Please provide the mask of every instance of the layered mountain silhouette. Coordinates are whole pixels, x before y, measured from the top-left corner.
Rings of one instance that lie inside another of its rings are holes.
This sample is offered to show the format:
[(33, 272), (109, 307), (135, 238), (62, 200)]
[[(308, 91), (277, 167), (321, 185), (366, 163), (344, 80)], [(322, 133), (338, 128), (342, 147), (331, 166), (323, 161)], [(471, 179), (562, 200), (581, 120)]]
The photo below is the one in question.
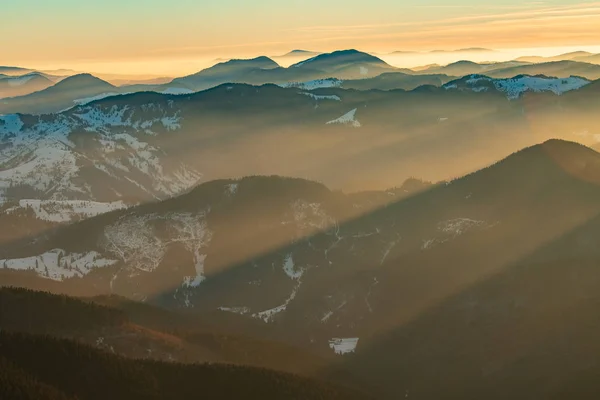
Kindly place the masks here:
[(251, 78), (247, 75), (257, 74), (260, 71), (276, 69), (280, 68), (278, 64), (269, 58), (264, 56), (246, 60), (232, 60), (216, 64), (216, 65), (189, 76), (173, 80), (172, 84), (177, 85), (182, 85), (195, 91), (202, 90), (225, 83), (242, 82)]
[(196, 91), (206, 89), (224, 83), (242, 83), (255, 84), (296, 82), (335, 77), (341, 79), (365, 78), (375, 76), (385, 72), (397, 70), (378, 58), (365, 53), (354, 50), (345, 50), (331, 53), (321, 54), (307, 60), (302, 61), (284, 69), (266, 56), (248, 60), (233, 60), (221, 63), (190, 76), (176, 79), (171, 83), (175, 85), (181, 85)]
[(237, 333), (242, 334), (249, 321), (264, 323), (270, 337), (326, 356), (354, 337), (354, 354), (340, 358), (331, 365), (340, 365), (392, 399), (408, 394), (418, 398), (504, 398), (509, 395), (523, 399), (567, 393), (578, 398), (597, 386), (592, 379), (597, 351), (595, 334), (598, 273), (593, 266), (599, 254), (593, 238), (600, 229), (600, 154), (577, 143), (552, 140), (524, 149), (487, 168), (447, 183), (356, 195), (333, 192), (318, 183), (275, 177), (258, 177), (206, 183), (187, 194), (166, 201), (102, 215), (2, 249), (2, 281), (73, 294), (114, 293), (198, 315), (215, 311), (239, 320)]
[(289, 68), (301, 71), (306, 70), (316, 70), (321, 71), (328, 76), (334, 76), (341, 79), (350, 79), (363, 78), (375, 76), (385, 72), (390, 72), (396, 69), (375, 56), (355, 50), (345, 50), (341, 51), (336, 51), (332, 53), (318, 55), (312, 58), (293, 65)]
[(84, 100), (91, 97), (108, 93), (116, 94), (118, 91), (116, 87), (107, 82), (88, 74), (78, 74), (64, 79), (54, 85), (28, 95), (5, 99), (0, 102), (0, 112), (5, 114), (25, 111), (26, 109), (28, 113), (37, 114), (41, 114), (55, 112), (67, 109), (76, 105), (78, 100)]
[[(47, 81), (41, 82), (45, 78), (53, 82), (60, 82), (65, 77), (44, 74), (21, 68), (6, 67), (6, 72), (13, 74), (30, 74), (25, 77), (0, 78), (0, 85), (8, 86), (10, 82), (23, 82), (33, 76), (39, 76), (40, 81), (35, 80), (41, 87), (10, 86), (11, 96), (18, 96), (3, 101), (0, 105), (0, 112), (4, 114), (14, 113), (37, 114), (60, 112), (76, 104), (80, 104), (115, 95), (151, 91), (172, 95), (188, 95), (194, 92), (206, 90), (225, 84), (239, 83), (256, 85), (273, 84), (310, 90), (318, 88), (334, 86), (360, 90), (412, 90), (425, 85), (441, 86), (449, 81), (466, 75), (481, 74), (500, 79), (506, 79), (521, 75), (542, 75), (561, 78), (576, 76), (591, 80), (600, 78), (599, 65), (582, 62), (583, 53), (572, 53), (572, 60), (535, 63), (520, 60), (494, 63), (477, 63), (470, 61), (459, 61), (445, 66), (431, 65), (410, 69), (393, 67), (375, 56), (355, 50), (345, 50), (321, 54), (298, 50), (287, 54), (285, 66), (290, 63), (289, 57), (301, 55), (301, 61), (284, 68), (272, 59), (264, 56), (251, 59), (236, 59), (222, 62), (194, 74), (165, 82), (166, 78), (135, 80), (103, 74), (121, 86), (116, 87), (107, 82), (92, 81), (90, 74), (81, 74), (72, 76), (77, 80), (86, 75), (89, 87), (84, 88), (83, 79), (77, 92), (73, 92), (66, 86), (59, 85), (48, 92), (39, 89), (52, 85)], [(42, 93), (25, 94), (37, 89)], [(55, 71), (63, 75), (69, 71)]]
[(490, 71), (488, 74), (493, 77), (500, 78), (508, 78), (516, 75), (523, 74), (555, 76), (561, 78), (572, 76), (577, 76), (584, 77), (591, 80), (595, 80), (600, 79), (600, 65), (574, 61), (558, 61), (552, 62), (528, 65), (509, 67)]
[[(551, 57), (526, 57), (500, 62), (457, 61), (446, 65), (433, 64), (407, 69), (389, 65), (386, 57), (351, 49), (323, 53), (298, 49), (279, 56), (216, 60), (213, 66), (179, 78), (82, 73), (71, 70), (46, 71), (0, 65), (0, 399), (151, 399), (184, 398), (338, 399), (384, 399), (563, 400), (596, 398), (600, 390), (599, 344), (600, 268), (600, 54), (578, 51)], [(494, 49), (467, 48), (424, 52), (396, 51), (388, 59), (459, 59), (463, 57), (494, 58)]]
[(15, 76), (4, 75), (6, 76), (0, 76), (0, 98), (13, 97), (25, 95), (34, 92), (42, 90), (54, 85), (55, 83), (40, 73), (30, 73), (25, 75)]
[(10, 76), (18, 76), (33, 72), (35, 71), (26, 68), (9, 66), (0, 66), (0, 74), (2, 74)]
[(486, 71), (492, 71), (498, 69), (503, 69), (511, 67), (526, 65), (529, 63), (524, 62), (514, 61), (495, 63), (478, 63), (466, 60), (462, 60), (449, 64), (445, 66), (433, 65), (427, 68), (418, 68), (418, 73), (446, 74), (452, 76), (462, 76), (474, 74), (486, 73)]
[(573, 76), (578, 76), (593, 80), (600, 79), (600, 66), (585, 62), (567, 60), (532, 63), (518, 59), (519, 60), (494, 63), (477, 63), (465, 60), (456, 62), (445, 66), (440, 66), (434, 65), (428, 68), (418, 68), (417, 74), (443, 74), (453, 76), (462, 76), (474, 74), (484, 74), (496, 78), (509, 78), (519, 75), (541, 75), (552, 76), (562, 78)]
[(534, 63), (540, 63), (556, 61), (567, 61), (569, 60), (585, 62), (592, 62), (588, 60), (591, 60), (596, 55), (592, 53), (584, 51), (576, 51), (549, 57), (533, 56), (526, 56), (517, 58), (517, 61), (522, 61)]
[[(145, 92), (97, 99), (50, 116), (10, 115), (0, 117), (1, 162), (0, 187), (7, 209), (0, 216), (8, 225), (18, 227), (15, 216), (23, 213), (45, 220), (23, 225), (23, 235), (31, 226), (43, 227), (47, 222), (62, 223), (150, 200), (162, 199), (183, 193), (199, 183), (217, 179), (270, 174), (301, 176), (322, 182), (335, 189), (357, 190), (382, 189), (400, 184), (410, 177), (418, 177), (428, 181), (448, 180), (490, 164), (504, 155), (553, 137), (574, 140), (592, 146), (597, 143), (593, 128), (598, 121), (596, 83), (577, 77), (561, 79), (539, 76), (520, 76), (509, 79), (496, 79), (484, 76), (470, 76), (441, 86), (422, 86), (413, 90), (363, 91), (344, 89), (346, 83), (360, 88), (361, 80), (339, 82), (341, 86), (309, 90), (296, 87), (284, 88), (273, 85), (257, 86), (229, 84), (194, 94), (172, 95)], [(379, 85), (414, 84), (411, 77), (392, 73), (391, 80), (381, 79)], [(101, 98), (111, 88), (93, 79), (84, 79), (85, 87), (98, 83)], [(52, 88), (70, 85), (68, 78)]]

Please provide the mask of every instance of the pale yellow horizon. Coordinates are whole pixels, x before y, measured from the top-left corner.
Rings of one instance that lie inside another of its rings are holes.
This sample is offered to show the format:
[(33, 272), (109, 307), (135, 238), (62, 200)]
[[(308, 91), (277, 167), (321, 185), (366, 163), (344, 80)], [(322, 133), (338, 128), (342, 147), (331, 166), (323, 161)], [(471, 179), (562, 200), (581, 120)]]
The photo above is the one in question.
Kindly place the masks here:
[[(115, 0), (105, 0), (100, 4), (68, 0), (45, 1), (37, 0), (22, 0), (18, 2), (0, 1), (6, 15), (0, 28), (0, 37), (4, 38), (0, 64), (41, 70), (70, 69), (83, 72), (132, 75), (148, 77), (179, 76), (193, 73), (216, 63), (216, 59), (249, 58), (266, 54), (284, 66), (293, 61), (275, 58), (295, 48), (323, 52), (352, 48), (376, 54), (391, 64), (400, 67), (412, 67), (433, 63), (444, 64), (466, 58), (476, 61), (503, 61), (522, 56), (552, 56), (576, 50), (600, 53), (600, 2), (585, 2), (562, 0), (527, 2), (512, 0), (502, 0), (482, 5), (474, 0), (393, 1), (389, 0), (373, 0), (367, 4), (357, 0), (329, 0), (326, 5), (316, 0), (284, 4), (271, 0), (258, 0), (252, 5), (240, 0), (224, 0), (217, 4), (199, 4), (205, 1), (173, 0), (167, 4), (154, 0), (131, 0), (125, 5)], [(433, 50), (449, 50), (482, 47), (497, 50), (492, 53), (426, 53)], [(385, 55), (394, 51), (420, 51), (424, 54), (391, 57)]]

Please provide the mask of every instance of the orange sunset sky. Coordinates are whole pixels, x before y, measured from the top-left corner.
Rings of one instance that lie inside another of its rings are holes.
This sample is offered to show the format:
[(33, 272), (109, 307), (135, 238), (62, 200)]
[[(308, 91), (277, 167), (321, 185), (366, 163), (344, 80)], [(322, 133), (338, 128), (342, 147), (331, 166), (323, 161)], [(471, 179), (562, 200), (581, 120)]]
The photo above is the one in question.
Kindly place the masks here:
[(294, 49), (321, 51), (352, 48), (375, 53), (395, 65), (408, 67), (433, 62), (450, 62), (460, 55), (414, 55), (386, 57), (386, 53), (394, 51), (424, 51), (482, 47), (496, 49), (495, 53), (475, 54), (470, 58), (476, 61), (509, 59), (521, 55), (552, 55), (575, 50), (600, 51), (600, 2), (585, 2), (564, 0), (540, 1), (505, 0), (490, 2), (475, 0), (368, 0), (305, 0), (301, 1), (249, 0), (222, 0), (218, 1), (194, 0), (104, 0), (95, 2), (72, 0), (0, 0), (2, 51), (0, 55), (0, 65), (20, 66), (42, 69), (68, 68), (83, 71), (147, 75), (180, 75), (194, 72), (214, 63), (217, 58), (243, 58), (261, 55), (276, 56)]

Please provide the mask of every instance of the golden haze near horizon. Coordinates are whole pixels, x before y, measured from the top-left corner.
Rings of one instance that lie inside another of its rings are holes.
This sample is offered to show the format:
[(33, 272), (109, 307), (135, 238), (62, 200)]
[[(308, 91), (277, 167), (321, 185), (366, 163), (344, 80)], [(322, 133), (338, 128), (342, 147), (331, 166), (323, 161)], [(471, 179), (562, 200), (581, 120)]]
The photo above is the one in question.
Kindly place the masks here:
[[(277, 56), (296, 48), (322, 52), (351, 48), (376, 53), (394, 66), (409, 67), (431, 63), (448, 63), (464, 58), (464, 54), (425, 53), (434, 50), (449, 50), (479, 47), (495, 49), (494, 53), (471, 54), (468, 58), (474, 61), (502, 61), (525, 55), (551, 55), (577, 50), (600, 52), (600, 2), (584, 2), (564, 0), (524, 2), (508, 0), (489, 5), (470, 0), (444, 1), (407, 1), (375, 0), (368, 3), (354, 0), (320, 2), (316, 1), (290, 2), (225, 0), (218, 4), (180, 0), (168, 2), (132, 0), (124, 4), (111, 0), (96, 4), (66, 0), (53, 1), (27, 0), (16, 2), (1, 0), (0, 4), (5, 15), (0, 34), (4, 40), (0, 64), (40, 69), (68, 68), (79, 71), (154, 76), (174, 76), (192, 73), (215, 63), (217, 59), (246, 58), (262, 55)], [(423, 53), (391, 57), (387, 54), (396, 51), (418, 51)], [(284, 66), (292, 61), (278, 60)]]

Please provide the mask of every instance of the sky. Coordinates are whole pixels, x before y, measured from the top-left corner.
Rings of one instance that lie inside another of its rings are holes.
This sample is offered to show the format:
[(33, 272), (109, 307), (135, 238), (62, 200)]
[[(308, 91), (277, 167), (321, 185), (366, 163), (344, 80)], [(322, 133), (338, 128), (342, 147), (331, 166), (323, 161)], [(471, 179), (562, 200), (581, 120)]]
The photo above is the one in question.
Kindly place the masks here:
[(275, 56), (296, 49), (323, 51), (351, 48), (372, 52), (448, 50), (475, 47), (499, 49), (496, 58), (509, 58), (515, 55), (553, 55), (565, 51), (580, 49), (600, 52), (600, 2), (585, 2), (570, 0), (529, 1), (525, 0), (220, 0), (112, 0), (92, 1), (70, 0), (0, 0), (0, 64), (42, 69), (67, 68), (89, 71), (172, 76), (194, 72), (213, 63), (216, 58), (243, 58), (261, 55)]

